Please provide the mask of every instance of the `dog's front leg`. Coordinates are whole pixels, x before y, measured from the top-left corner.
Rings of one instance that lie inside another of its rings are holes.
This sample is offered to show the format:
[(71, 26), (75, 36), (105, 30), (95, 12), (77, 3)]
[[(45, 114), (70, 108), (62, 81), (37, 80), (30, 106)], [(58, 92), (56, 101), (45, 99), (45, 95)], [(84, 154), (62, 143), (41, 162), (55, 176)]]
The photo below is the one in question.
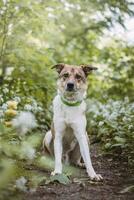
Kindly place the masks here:
[(81, 124), (78, 122), (82, 121), (85, 122), (85, 120), (84, 119), (79, 121), (73, 125), (74, 133), (78, 141), (80, 147), (80, 151), (85, 164), (86, 168), (88, 174), (91, 179), (100, 180), (102, 179), (101, 175), (95, 173), (94, 168), (93, 168), (91, 160), (89, 151), (89, 147), (86, 133), (86, 123), (81, 123)]
[(52, 171), (51, 175), (60, 174), (62, 173), (62, 140), (63, 136), (64, 128), (61, 129), (60, 127), (60, 129), (55, 126), (55, 134), (54, 143), (54, 147), (55, 163), (55, 168), (53, 172)]

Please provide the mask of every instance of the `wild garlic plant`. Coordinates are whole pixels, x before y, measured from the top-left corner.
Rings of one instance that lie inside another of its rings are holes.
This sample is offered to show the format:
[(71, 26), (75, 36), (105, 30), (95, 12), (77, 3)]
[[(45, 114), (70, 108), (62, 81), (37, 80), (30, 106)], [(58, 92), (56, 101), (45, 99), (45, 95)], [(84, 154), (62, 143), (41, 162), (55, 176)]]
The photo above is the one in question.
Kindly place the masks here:
[(134, 102), (129, 102), (129, 98), (127, 97), (122, 100), (114, 100), (110, 99), (105, 103), (101, 103), (100, 101), (94, 100), (96, 99), (87, 100), (87, 113), (88, 125), (88, 129), (91, 134), (96, 134), (97, 138), (98, 138), (102, 141), (103, 145), (103, 147), (107, 150), (113, 150), (119, 148), (124, 152), (127, 151), (128, 158), (130, 162), (133, 162), (132, 157), (134, 154), (134, 148), (133, 150), (134, 144)]

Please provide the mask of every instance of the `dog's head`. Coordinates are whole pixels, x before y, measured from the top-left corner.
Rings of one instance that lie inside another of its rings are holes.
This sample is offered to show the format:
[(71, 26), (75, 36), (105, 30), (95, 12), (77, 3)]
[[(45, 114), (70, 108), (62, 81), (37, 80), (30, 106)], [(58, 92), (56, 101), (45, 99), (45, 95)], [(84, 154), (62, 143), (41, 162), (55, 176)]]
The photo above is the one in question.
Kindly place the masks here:
[(98, 69), (89, 65), (83, 65), (77, 66), (60, 63), (60, 64), (55, 65), (51, 68), (55, 68), (59, 75), (58, 84), (58, 88), (61, 94), (69, 98), (70, 97), (75, 95), (76, 97), (76, 93), (78, 95), (83, 95), (86, 90), (87, 87), (86, 82), (87, 77), (91, 72), (92, 71)]

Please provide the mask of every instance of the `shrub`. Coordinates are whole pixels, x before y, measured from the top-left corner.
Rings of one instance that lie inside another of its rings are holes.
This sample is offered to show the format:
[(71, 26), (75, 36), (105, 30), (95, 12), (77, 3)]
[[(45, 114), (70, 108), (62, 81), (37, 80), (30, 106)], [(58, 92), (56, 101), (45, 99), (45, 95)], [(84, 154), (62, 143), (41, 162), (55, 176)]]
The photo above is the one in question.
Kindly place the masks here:
[(120, 149), (128, 158), (129, 164), (133, 162), (134, 148), (133, 150), (134, 144), (134, 103), (129, 102), (129, 98), (127, 97), (123, 100), (121, 100), (115, 101), (111, 99), (109, 100), (105, 103), (101, 103), (101, 102), (94, 99), (88, 100), (87, 103), (88, 105), (87, 110), (88, 126), (88, 130), (90, 134), (94, 134), (96, 135), (98, 139), (100, 139), (103, 144), (103, 148), (106, 150), (113, 150)]

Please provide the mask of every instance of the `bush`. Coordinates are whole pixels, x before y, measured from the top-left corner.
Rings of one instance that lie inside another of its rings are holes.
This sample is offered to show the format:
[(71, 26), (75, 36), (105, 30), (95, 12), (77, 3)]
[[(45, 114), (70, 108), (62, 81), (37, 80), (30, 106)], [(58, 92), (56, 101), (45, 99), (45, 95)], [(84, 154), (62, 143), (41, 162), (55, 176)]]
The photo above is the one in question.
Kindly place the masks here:
[(128, 158), (129, 164), (133, 162), (134, 148), (133, 150), (134, 144), (134, 103), (129, 102), (129, 98), (127, 96), (124, 100), (120, 100), (116, 101), (111, 99), (109, 100), (105, 103), (101, 103), (101, 102), (94, 99), (88, 100), (87, 103), (88, 104), (87, 111), (88, 125), (88, 129), (90, 134), (95, 134), (101, 141), (105, 150), (110, 150), (121, 149), (122, 153), (126, 153), (124, 154), (129, 157)]

